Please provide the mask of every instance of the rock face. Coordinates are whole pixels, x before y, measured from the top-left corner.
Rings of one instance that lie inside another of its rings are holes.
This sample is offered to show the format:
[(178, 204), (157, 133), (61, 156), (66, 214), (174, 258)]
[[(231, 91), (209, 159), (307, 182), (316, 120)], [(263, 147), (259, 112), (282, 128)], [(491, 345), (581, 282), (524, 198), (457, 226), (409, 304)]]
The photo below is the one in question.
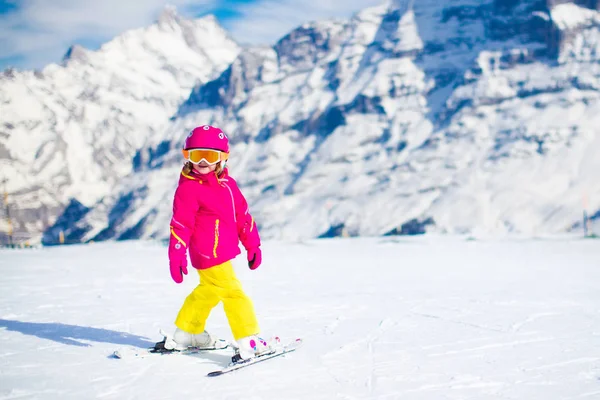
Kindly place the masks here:
[[(265, 237), (290, 239), (351, 235), (415, 234), (433, 232), (482, 234), (517, 233), (532, 235), (580, 230), (582, 196), (588, 197), (588, 212), (596, 222), (600, 203), (598, 112), (600, 21), (597, 1), (535, 1), (465, 0), (451, 4), (430, 0), (396, 0), (363, 10), (348, 20), (320, 21), (298, 27), (271, 47), (245, 48), (218, 77), (193, 87), (161, 131), (154, 131), (135, 152), (128, 176), (118, 179), (110, 193), (66, 224), (61, 218), (61, 229), (73, 240), (123, 239), (137, 237), (167, 237), (173, 191), (181, 164), (179, 149), (187, 131), (199, 124), (215, 124), (226, 130), (233, 143), (229, 170), (242, 186)], [(56, 229), (47, 231), (46, 241), (55, 241)]]

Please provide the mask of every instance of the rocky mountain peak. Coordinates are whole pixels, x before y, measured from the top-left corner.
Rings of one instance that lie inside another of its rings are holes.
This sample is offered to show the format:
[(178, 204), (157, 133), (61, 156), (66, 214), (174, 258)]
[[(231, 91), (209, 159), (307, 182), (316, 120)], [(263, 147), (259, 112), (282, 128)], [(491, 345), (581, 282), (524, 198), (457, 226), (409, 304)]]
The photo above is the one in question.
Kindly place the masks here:
[(65, 54), (62, 59), (63, 65), (67, 65), (70, 62), (74, 61), (82, 63), (87, 63), (89, 60), (88, 53), (89, 51), (87, 49), (80, 45), (75, 44), (70, 47)]
[(179, 25), (180, 21), (180, 16), (178, 15), (176, 6), (172, 5), (166, 5), (162, 10), (157, 20), (159, 27), (164, 28), (170, 28), (175, 25)]

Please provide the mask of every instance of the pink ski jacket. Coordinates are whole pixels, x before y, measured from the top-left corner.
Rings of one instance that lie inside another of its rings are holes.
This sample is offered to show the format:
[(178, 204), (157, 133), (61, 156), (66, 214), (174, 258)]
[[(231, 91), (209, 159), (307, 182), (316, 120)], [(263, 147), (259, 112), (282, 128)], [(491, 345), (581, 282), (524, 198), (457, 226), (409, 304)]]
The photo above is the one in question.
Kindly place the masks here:
[(174, 196), (173, 215), (170, 225), (170, 248), (176, 247), (177, 243), (184, 246), (189, 252), (191, 263), (197, 269), (206, 269), (225, 262), (234, 258), (240, 254), (239, 240), (246, 250), (260, 246), (260, 239), (257, 227), (249, 211), (247, 202), (234, 179), (228, 176), (226, 168), (219, 178), (216, 173), (202, 175), (193, 172), (187, 175), (182, 171), (177, 189)]

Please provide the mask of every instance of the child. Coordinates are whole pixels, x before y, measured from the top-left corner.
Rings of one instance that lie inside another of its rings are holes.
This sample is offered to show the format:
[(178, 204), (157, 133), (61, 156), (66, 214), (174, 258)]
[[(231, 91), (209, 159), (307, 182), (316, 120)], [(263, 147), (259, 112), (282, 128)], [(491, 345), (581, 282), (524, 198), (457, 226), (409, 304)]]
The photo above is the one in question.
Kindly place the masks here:
[(171, 276), (177, 284), (183, 281), (183, 274), (187, 274), (187, 254), (188, 250), (192, 266), (199, 272), (200, 283), (186, 299), (175, 321), (177, 328), (172, 339), (166, 339), (165, 348), (179, 350), (191, 347), (215, 347), (216, 339), (205, 330), (205, 324), (211, 310), (221, 301), (235, 340), (239, 347), (233, 360), (246, 359), (271, 351), (269, 345), (258, 337), (259, 329), (252, 302), (244, 292), (235, 274), (230, 260), (241, 254), (238, 245), (240, 240), (246, 249), (249, 268), (253, 271), (260, 266), (262, 259), (259, 234), (254, 220), (248, 211), (248, 205), (236, 183), (229, 175), (225, 165), (229, 155), (228, 138), (221, 129), (206, 125), (193, 129), (185, 141), (183, 155), (187, 161), (181, 174), (174, 198), (173, 215), (170, 226), (169, 259)]

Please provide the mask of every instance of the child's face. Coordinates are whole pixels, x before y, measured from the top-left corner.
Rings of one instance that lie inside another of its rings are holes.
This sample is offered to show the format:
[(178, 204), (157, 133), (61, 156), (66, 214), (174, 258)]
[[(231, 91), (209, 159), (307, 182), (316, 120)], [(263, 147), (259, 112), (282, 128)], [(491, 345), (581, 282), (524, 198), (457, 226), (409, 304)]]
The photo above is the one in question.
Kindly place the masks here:
[(193, 164), (193, 167), (195, 171), (202, 175), (207, 174), (212, 172), (216, 170), (217, 165), (216, 163), (211, 165), (202, 160), (199, 164)]

